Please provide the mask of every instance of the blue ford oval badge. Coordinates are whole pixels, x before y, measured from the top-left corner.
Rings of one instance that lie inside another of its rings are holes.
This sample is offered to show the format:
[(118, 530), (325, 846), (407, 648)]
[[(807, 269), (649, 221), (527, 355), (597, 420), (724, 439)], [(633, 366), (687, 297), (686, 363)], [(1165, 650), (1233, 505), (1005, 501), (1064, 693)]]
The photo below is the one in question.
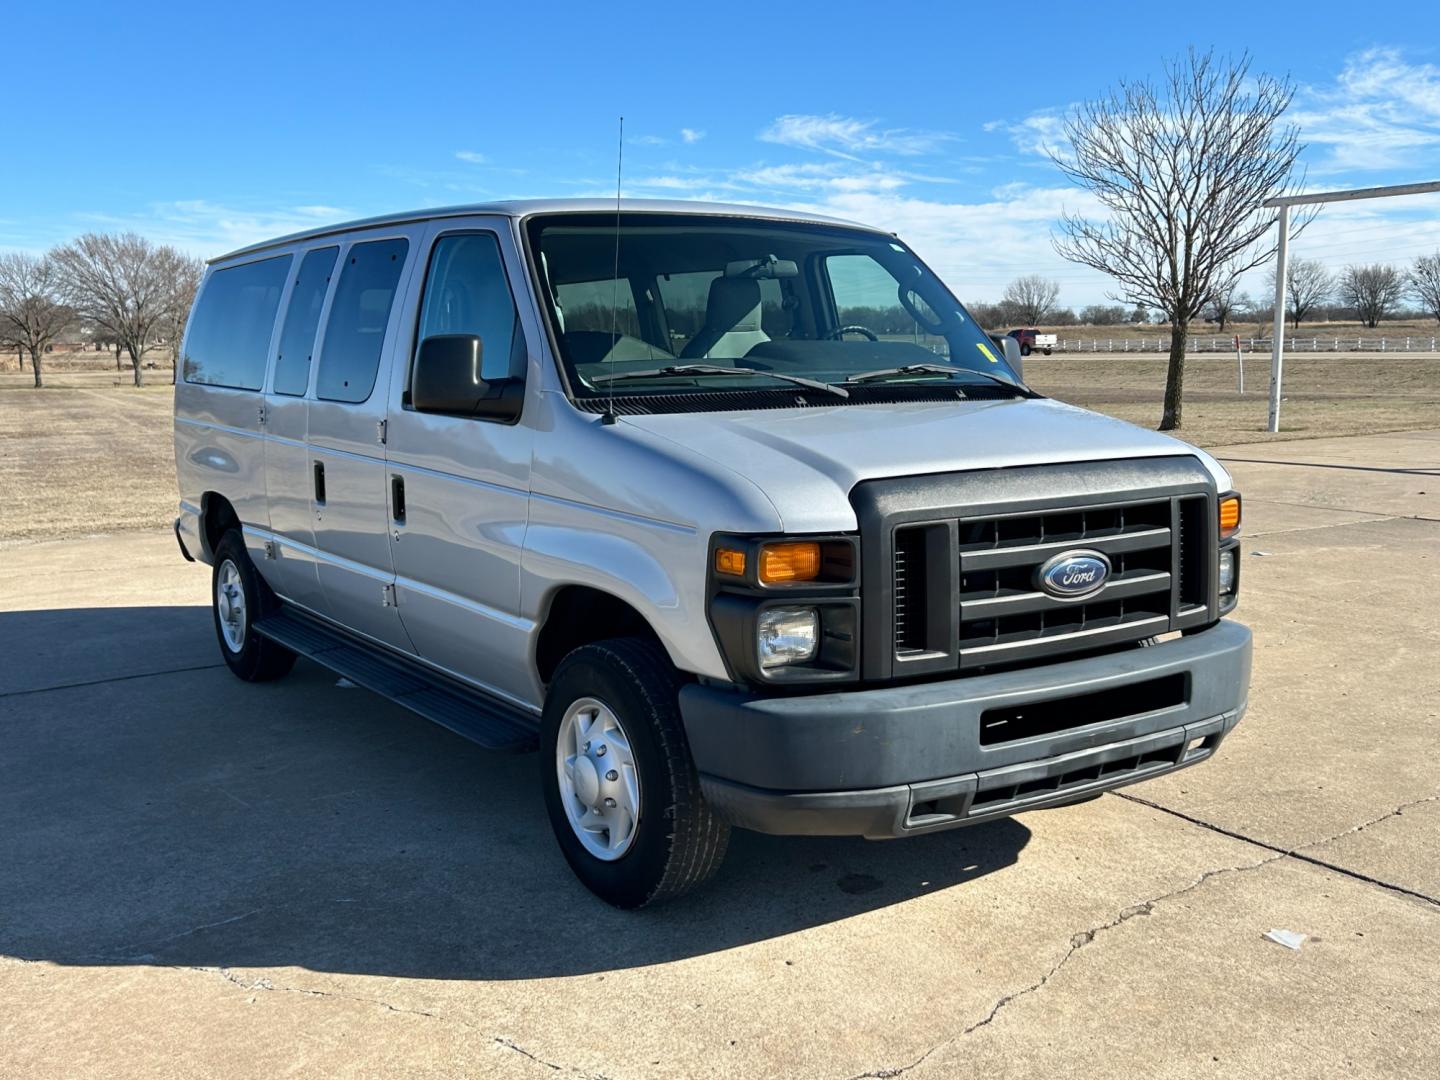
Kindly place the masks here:
[(1111, 565), (1108, 558), (1101, 552), (1089, 550), (1077, 550), (1060, 553), (1043, 563), (1037, 571), (1037, 583), (1047, 594), (1064, 599), (1082, 597), (1098, 590), (1104, 585), (1111, 572)]

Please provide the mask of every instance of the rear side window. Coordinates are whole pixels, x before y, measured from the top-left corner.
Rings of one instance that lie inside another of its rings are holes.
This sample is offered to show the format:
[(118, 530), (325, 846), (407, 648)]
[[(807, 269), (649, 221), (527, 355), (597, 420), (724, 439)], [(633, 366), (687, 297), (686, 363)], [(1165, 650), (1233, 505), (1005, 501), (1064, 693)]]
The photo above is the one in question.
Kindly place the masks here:
[(196, 305), (186, 341), (183, 371), (187, 382), (256, 391), (263, 385), (268, 351), (279, 303), (292, 256), (286, 255), (215, 271), (209, 278)]
[(350, 248), (329, 313), (317, 375), (317, 398), (355, 404), (368, 399), (374, 386), (389, 316), (408, 249), (408, 240), (401, 238), (356, 244)]
[(436, 335), (477, 334), (482, 342), (482, 379), (523, 377), (526, 355), (516, 309), (495, 236), (481, 233), (444, 236), (434, 246), (421, 312), (419, 340)]
[(336, 246), (311, 251), (305, 255), (291, 293), (283, 327), (276, 363), (273, 387), (275, 393), (303, 397), (308, 387), (310, 366), (321, 312), (338, 253)]

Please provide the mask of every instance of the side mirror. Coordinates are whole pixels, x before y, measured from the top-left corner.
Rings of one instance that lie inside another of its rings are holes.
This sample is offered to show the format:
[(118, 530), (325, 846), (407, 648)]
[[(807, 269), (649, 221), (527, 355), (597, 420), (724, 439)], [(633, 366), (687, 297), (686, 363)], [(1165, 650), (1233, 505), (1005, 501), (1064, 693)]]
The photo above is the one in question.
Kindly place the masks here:
[(1023, 381), (1023, 360), (1019, 343), (1015, 338), (1008, 335), (991, 335), (991, 339), (1002, 349), (1006, 362)]
[(524, 384), (513, 378), (486, 381), (482, 377), (483, 343), (478, 335), (432, 335), (422, 341), (412, 372), (410, 403), (415, 410), (421, 412), (511, 420), (519, 416)]

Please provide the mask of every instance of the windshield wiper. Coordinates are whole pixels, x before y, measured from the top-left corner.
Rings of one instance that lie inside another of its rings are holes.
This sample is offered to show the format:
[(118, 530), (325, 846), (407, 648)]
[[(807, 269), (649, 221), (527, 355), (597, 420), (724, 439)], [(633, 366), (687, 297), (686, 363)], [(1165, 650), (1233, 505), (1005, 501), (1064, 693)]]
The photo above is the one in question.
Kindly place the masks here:
[(784, 373), (748, 368), (735, 368), (709, 364), (679, 364), (660, 368), (600, 375), (589, 380), (593, 384), (673, 377), (710, 376), (759, 376), (785, 381), (805, 388), (826, 392), (842, 398), (849, 398), (849, 391), (841, 386)]
[(960, 373), (977, 376), (1014, 389), (1028, 396), (1033, 396), (1033, 392), (1023, 385), (1008, 378), (992, 373), (940, 363), (916, 363), (864, 372), (848, 377), (843, 381), (847, 385), (881, 381), (898, 376), (908, 376), (934, 374), (953, 376)]

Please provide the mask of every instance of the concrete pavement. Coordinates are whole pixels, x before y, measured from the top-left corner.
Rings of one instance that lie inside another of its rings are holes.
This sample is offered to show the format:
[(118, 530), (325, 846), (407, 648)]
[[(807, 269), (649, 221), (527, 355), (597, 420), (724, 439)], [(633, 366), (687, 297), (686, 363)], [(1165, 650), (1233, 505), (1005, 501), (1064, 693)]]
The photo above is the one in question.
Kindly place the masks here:
[[(570, 877), (548, 833), (531, 757), (493, 757), (303, 662), (290, 678), (264, 687), (239, 684), (220, 664), (206, 607), (209, 569), (181, 562), (170, 535), (138, 534), (6, 548), (0, 564), (0, 1076), (260, 1074), (675, 1077), (680, 1076), (1422, 1076), (1440, 1073), (1440, 874), (1435, 856), (1440, 832), (1440, 431), (1221, 449), (1247, 499), (1241, 617), (1258, 635), (1250, 714), (1212, 763), (1077, 807), (898, 843), (735, 836), (726, 866), (707, 892), (659, 910), (623, 915), (597, 902)], [(1274, 927), (1310, 935), (1298, 953), (1261, 938)]]

